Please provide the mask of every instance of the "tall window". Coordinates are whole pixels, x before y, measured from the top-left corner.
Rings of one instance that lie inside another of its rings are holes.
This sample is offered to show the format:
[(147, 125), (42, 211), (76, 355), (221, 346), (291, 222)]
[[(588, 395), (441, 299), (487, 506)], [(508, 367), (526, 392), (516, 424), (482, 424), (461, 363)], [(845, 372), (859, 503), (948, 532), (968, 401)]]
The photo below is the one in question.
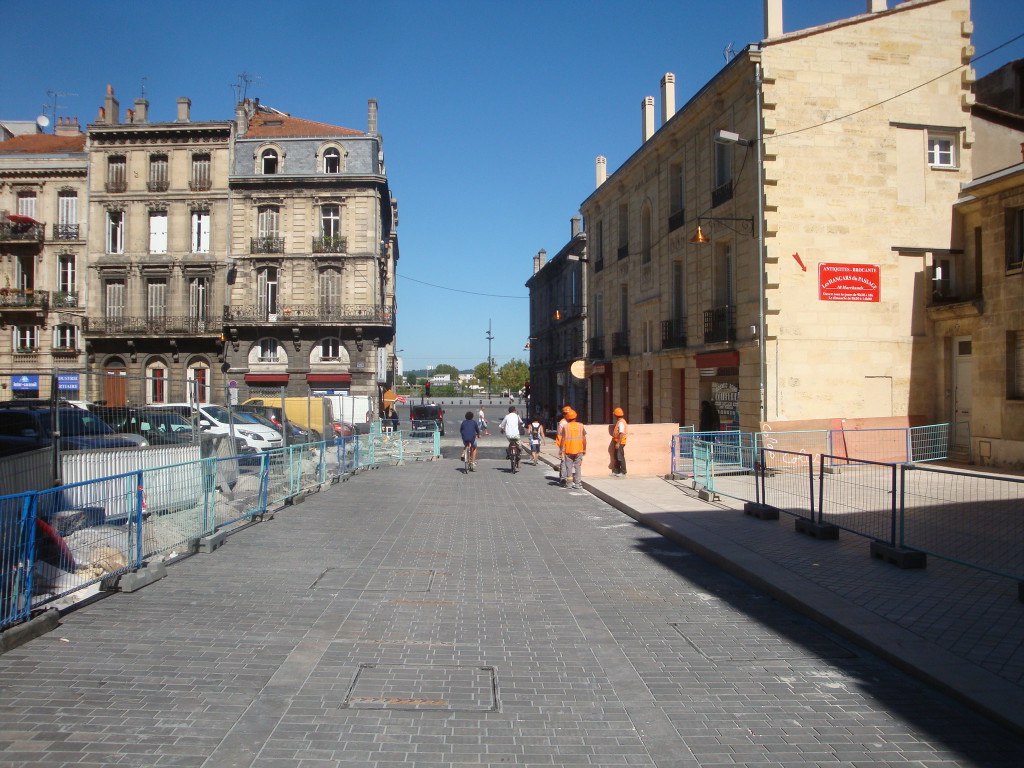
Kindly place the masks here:
[(167, 303), (167, 282), (166, 278), (153, 278), (148, 280), (146, 285), (147, 291), (147, 317), (151, 320), (161, 320), (166, 317)]
[(275, 363), (279, 362), (278, 351), (278, 344), (276, 339), (265, 337), (259, 340), (259, 361), (266, 363)]
[(599, 292), (595, 294), (594, 313), (594, 335), (599, 338), (604, 336), (604, 301), (603, 293)]
[(17, 326), (15, 329), (15, 350), (21, 352), (28, 352), (37, 351), (39, 347), (39, 335), (37, 326)]
[(595, 234), (593, 248), (594, 254), (593, 259), (595, 272), (603, 270), (604, 254), (604, 235), (603, 220), (599, 220), (596, 224), (595, 229)]
[(124, 316), (126, 293), (126, 287), (124, 279), (114, 279), (107, 281), (105, 285), (104, 298), (105, 303), (104, 312), (107, 320), (121, 320)]
[(76, 257), (70, 253), (59, 256), (58, 269), (58, 294), (51, 298), (56, 306), (77, 306), (76, 279)]
[(108, 157), (106, 187), (106, 192), (122, 192), (126, 190), (127, 186), (126, 159), (124, 155), (112, 155)]
[(714, 187), (712, 195), (712, 205), (716, 206), (732, 198), (732, 146), (727, 144), (713, 143), (714, 157)]
[(188, 384), (188, 396), (189, 402), (198, 403), (206, 403), (210, 402), (210, 390), (209, 367), (205, 362), (197, 362), (189, 365), (186, 373), (186, 377)]
[(166, 211), (151, 211), (149, 215), (149, 252), (152, 254), (162, 254), (167, 252), (168, 240), (168, 216)]
[(625, 333), (629, 328), (629, 310), (628, 297), (629, 293), (627, 284), (620, 284), (620, 299), (619, 330)]
[(1004, 235), (1006, 246), (1006, 270), (1012, 270), (1021, 269), (1024, 264), (1024, 208), (1006, 210), (1006, 226)]
[(70, 350), (77, 349), (78, 344), (77, 337), (77, 327), (69, 324), (61, 324), (54, 327), (53, 347), (57, 349)]
[(35, 192), (19, 192), (17, 198), (17, 214), (30, 217), (36, 219), (37, 201), (37, 196)]
[(685, 217), (685, 180), (682, 162), (670, 165), (669, 182), (670, 186), (669, 193), (669, 231), (672, 231), (683, 225)]
[(273, 149), (265, 149), (261, 154), (261, 172), (265, 175), (278, 174), (278, 165), (279, 157), (277, 151)]
[(341, 227), (340, 206), (335, 204), (330, 204), (321, 206), (321, 233), (324, 238), (336, 238), (340, 236), (341, 232)]
[(208, 253), (210, 250), (210, 215), (209, 211), (193, 211), (191, 215), (191, 253)]
[(329, 312), (339, 309), (341, 304), (341, 275), (340, 270), (332, 268), (322, 270), (319, 274), (319, 302), (321, 310)]
[(618, 210), (618, 259), (628, 256), (629, 231), (628, 220), (628, 203), (620, 203)]
[(324, 173), (334, 174), (339, 173), (341, 169), (341, 159), (339, 151), (334, 148), (330, 148), (325, 151), (323, 156), (324, 162)]
[(205, 323), (208, 316), (209, 292), (209, 277), (198, 277), (189, 279), (189, 317), (198, 331), (205, 331)]
[(276, 315), (278, 302), (278, 270), (274, 267), (267, 267), (260, 270), (257, 274), (257, 297), (260, 314), (264, 316)]
[(279, 209), (275, 206), (263, 206), (258, 209), (258, 237), (265, 238), (271, 237), (276, 238), (279, 234)]
[(147, 185), (147, 189), (152, 192), (159, 191), (165, 191), (169, 188), (168, 157), (166, 154), (155, 154), (150, 156), (149, 173)]
[(73, 191), (63, 191), (58, 194), (58, 223), (54, 238), (73, 240), (78, 238), (77, 193)]
[(928, 140), (927, 161), (932, 168), (957, 168), (957, 134), (942, 132), (928, 132)]
[(34, 281), (35, 259), (32, 255), (20, 255), (15, 257), (15, 277), (17, 289), (21, 291), (32, 291), (35, 287)]
[(192, 156), (190, 187), (193, 191), (207, 190), (211, 188), (212, 184), (211, 169), (211, 156), (206, 153), (197, 153)]
[(686, 317), (685, 276), (685, 267), (683, 261), (673, 261), (672, 266), (672, 311), (674, 319), (682, 319)]
[(340, 339), (334, 337), (322, 339), (320, 347), (321, 361), (337, 361), (341, 355), (341, 344)]
[(1010, 396), (1013, 399), (1024, 399), (1024, 332), (1019, 331), (1008, 334), (1010, 345), (1010, 359), (1013, 365)]
[(718, 242), (716, 248), (714, 267), (714, 300), (716, 309), (735, 305), (734, 264), (732, 242)]
[(166, 366), (162, 363), (155, 363), (147, 367), (147, 403), (166, 403), (166, 387), (167, 371)]
[(650, 265), (652, 257), (652, 223), (651, 208), (649, 204), (645, 203), (642, 210), (641, 221), (641, 261), (642, 265)]
[(107, 215), (106, 238), (106, 249), (107, 253), (116, 254), (124, 253), (124, 211), (108, 211)]

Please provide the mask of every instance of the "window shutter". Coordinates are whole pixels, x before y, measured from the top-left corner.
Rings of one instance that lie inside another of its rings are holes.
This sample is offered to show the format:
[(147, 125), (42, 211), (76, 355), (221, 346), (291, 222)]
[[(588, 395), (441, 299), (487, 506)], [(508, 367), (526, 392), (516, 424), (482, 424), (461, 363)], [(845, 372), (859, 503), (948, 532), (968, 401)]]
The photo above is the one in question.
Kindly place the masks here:
[(167, 252), (167, 214), (164, 212), (155, 212), (150, 214), (150, 253), (161, 254)]

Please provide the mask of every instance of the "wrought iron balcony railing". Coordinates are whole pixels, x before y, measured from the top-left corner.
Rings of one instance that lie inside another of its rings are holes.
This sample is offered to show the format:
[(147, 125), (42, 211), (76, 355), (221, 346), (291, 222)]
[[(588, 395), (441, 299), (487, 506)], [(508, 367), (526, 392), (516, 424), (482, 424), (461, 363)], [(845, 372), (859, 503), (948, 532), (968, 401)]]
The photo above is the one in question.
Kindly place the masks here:
[(686, 317), (662, 321), (662, 348), (666, 349), (671, 348), (679, 348), (687, 346), (686, 322)]
[(628, 257), (628, 245), (620, 245), (617, 250), (617, 258), (621, 260), (622, 259)]
[(630, 340), (628, 331), (620, 331), (612, 334), (612, 356), (626, 355), (630, 355)]
[(79, 306), (79, 295), (77, 291), (55, 291), (50, 294), (50, 306), (55, 307), (75, 307)]
[(733, 188), (732, 181), (730, 180), (715, 188), (712, 192), (712, 208), (722, 204), (727, 201), (732, 199), (733, 195)]
[(704, 343), (730, 342), (735, 340), (735, 306), (724, 306), (711, 309), (704, 312)]
[(668, 223), (668, 229), (670, 232), (682, 226), (685, 222), (685, 210), (681, 208), (674, 212), (669, 216)]
[(275, 311), (270, 311), (265, 307), (251, 305), (243, 306), (225, 307), (223, 322), (254, 324), (277, 323), (354, 323), (388, 325), (393, 324), (393, 313), (391, 308), (372, 305), (360, 305), (352, 304), (338, 307), (315, 305), (292, 305), (280, 307)]
[(272, 237), (266, 236), (264, 237), (257, 237), (251, 238), (251, 244), (250, 253), (284, 253), (284, 237)]
[(41, 242), (44, 240), (45, 228), (45, 224), (41, 223), (21, 223), (6, 221), (8, 222), (0, 222), (0, 240), (11, 242)]
[(8, 309), (17, 308), (45, 309), (49, 304), (49, 292), (42, 291), (0, 288), (0, 308)]
[(78, 240), (80, 224), (53, 224), (53, 238), (56, 240)]
[(123, 316), (119, 317), (95, 317), (87, 318), (82, 330), (91, 334), (129, 334), (133, 335), (181, 333), (198, 334), (206, 333), (218, 335), (221, 331), (220, 321), (210, 317), (200, 318), (189, 316)]
[(109, 193), (121, 193), (127, 191), (127, 184), (126, 180), (117, 180), (115, 181), (107, 181), (105, 184), (105, 191)]
[(592, 359), (603, 359), (606, 357), (605, 352), (605, 341), (604, 336), (596, 336), (589, 339), (589, 357)]
[(312, 249), (313, 253), (347, 253), (347, 241), (345, 237), (323, 237), (313, 238), (312, 243)]
[(169, 190), (169, 181), (165, 179), (161, 180), (153, 180), (147, 181), (147, 190), (150, 192), (161, 192)]
[(194, 178), (190, 181), (189, 186), (191, 191), (204, 191), (212, 188), (212, 181), (208, 178)]

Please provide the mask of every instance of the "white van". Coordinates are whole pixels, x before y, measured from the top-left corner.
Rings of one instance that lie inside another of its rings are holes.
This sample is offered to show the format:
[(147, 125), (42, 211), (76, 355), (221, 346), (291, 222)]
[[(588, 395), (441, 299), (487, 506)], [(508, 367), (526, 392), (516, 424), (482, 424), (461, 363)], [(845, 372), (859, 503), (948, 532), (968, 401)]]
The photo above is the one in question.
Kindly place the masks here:
[(197, 418), (199, 429), (206, 434), (217, 435), (230, 435), (232, 421), (236, 437), (241, 438), (247, 448), (254, 453), (262, 452), (282, 447), (283, 441), (281, 433), (260, 423), (250, 415), (239, 411), (230, 412), (222, 406), (211, 404), (200, 404), (194, 408), (189, 403), (170, 403), (166, 404), (154, 404), (146, 407), (172, 409), (187, 416), (194, 413)]

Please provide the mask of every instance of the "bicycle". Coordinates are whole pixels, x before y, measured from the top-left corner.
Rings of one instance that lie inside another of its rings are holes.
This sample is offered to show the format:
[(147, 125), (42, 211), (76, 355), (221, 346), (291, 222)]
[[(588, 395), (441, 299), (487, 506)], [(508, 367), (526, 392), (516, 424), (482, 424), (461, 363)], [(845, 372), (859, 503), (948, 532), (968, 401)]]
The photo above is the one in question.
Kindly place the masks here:
[(521, 455), (521, 447), (519, 441), (512, 441), (509, 446), (508, 452), (512, 473), (516, 473), (519, 467)]
[(471, 457), (473, 449), (469, 446), (464, 446), (462, 458), (464, 462), (464, 474), (475, 471), (475, 462), (471, 460)]

